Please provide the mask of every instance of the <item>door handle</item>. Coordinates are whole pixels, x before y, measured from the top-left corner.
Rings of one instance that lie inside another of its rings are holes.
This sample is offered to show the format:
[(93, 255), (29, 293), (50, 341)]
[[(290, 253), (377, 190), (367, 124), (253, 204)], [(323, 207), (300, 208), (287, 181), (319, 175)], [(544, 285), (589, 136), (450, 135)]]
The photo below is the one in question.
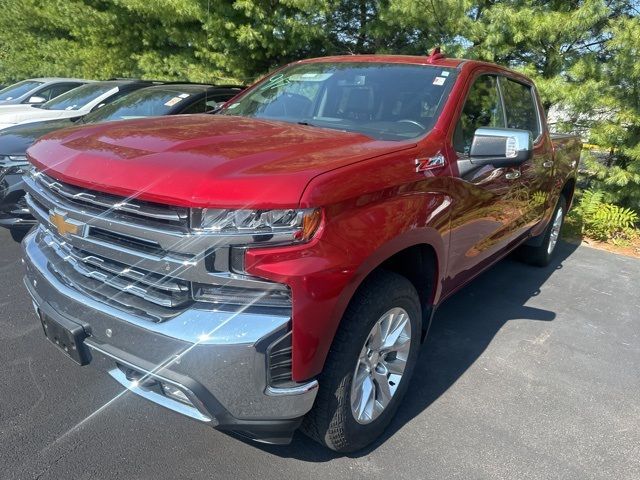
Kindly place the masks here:
[(554, 161), (550, 160), (549, 161), (545, 161), (543, 164), (543, 167), (547, 168), (551, 168), (554, 164)]
[(509, 180), (513, 180), (517, 179), (521, 176), (521, 172), (518, 170), (511, 170), (505, 174), (505, 178)]

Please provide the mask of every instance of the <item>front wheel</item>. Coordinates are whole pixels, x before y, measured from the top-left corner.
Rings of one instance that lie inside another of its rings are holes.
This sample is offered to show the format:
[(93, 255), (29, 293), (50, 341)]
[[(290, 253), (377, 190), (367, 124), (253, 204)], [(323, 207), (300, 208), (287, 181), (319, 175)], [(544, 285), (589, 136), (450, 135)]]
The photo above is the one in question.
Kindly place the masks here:
[(409, 280), (393, 272), (381, 271), (375, 273), (360, 289), (349, 306), (337, 332), (322, 373), (319, 379), (320, 387), (314, 407), (303, 423), (302, 430), (313, 439), (335, 451), (348, 452), (363, 448), (381, 435), (392, 419), (406, 391), (417, 360), (421, 333), (421, 309), (417, 292)]
[(548, 265), (553, 257), (560, 235), (566, 212), (566, 202), (565, 197), (561, 196), (549, 224), (543, 233), (542, 243), (537, 246), (524, 245), (519, 248), (518, 255), (521, 260), (530, 264), (543, 267)]

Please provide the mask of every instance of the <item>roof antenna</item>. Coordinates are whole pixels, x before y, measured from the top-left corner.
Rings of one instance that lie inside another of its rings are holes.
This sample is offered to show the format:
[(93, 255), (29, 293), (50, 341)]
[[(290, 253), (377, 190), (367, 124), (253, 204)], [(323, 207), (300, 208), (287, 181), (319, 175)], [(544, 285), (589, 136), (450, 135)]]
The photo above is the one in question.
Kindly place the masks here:
[(427, 59), (427, 63), (433, 63), (437, 60), (444, 58), (445, 58), (445, 55), (441, 53), (441, 48), (440, 46), (436, 46), (429, 55)]

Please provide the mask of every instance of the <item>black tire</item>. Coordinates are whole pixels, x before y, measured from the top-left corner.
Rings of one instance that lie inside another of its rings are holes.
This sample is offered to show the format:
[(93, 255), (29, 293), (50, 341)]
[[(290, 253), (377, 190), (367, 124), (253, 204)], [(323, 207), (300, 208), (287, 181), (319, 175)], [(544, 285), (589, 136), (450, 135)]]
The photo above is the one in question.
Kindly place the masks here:
[[(351, 452), (361, 449), (374, 441), (381, 435), (392, 419), (406, 391), (418, 357), (421, 332), (421, 308), (418, 294), (411, 282), (401, 275), (386, 271), (378, 271), (365, 281), (352, 300), (344, 315), (331, 347), (322, 373), (319, 378), (319, 390), (314, 407), (306, 416), (302, 425), (302, 431), (310, 437), (330, 449), (340, 452)], [(360, 353), (374, 325), (386, 312), (397, 307), (403, 308), (409, 315), (411, 330), (410, 345), (404, 372), (395, 392), (387, 406), (376, 419), (367, 424), (357, 423), (351, 408), (351, 389), (353, 377)]]
[(557, 249), (558, 238), (550, 252), (549, 247), (551, 240), (551, 236), (555, 219), (561, 209), (560, 229), (562, 227), (566, 213), (566, 200), (564, 196), (560, 196), (557, 205), (546, 229), (541, 235), (542, 241), (539, 246), (523, 245), (518, 250), (517, 255), (520, 260), (531, 265), (542, 267), (549, 265)]
[(30, 229), (26, 228), (11, 228), (10, 230), (10, 234), (13, 240), (16, 242), (20, 243), (28, 233)]

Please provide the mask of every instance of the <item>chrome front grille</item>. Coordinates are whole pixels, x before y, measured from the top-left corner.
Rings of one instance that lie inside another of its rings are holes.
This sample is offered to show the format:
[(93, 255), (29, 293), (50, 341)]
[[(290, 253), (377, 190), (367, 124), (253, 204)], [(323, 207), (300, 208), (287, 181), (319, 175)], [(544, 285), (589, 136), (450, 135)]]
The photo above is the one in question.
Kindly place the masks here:
[[(168, 251), (150, 232), (161, 238), (174, 234), (184, 235), (188, 228), (188, 209), (155, 204), (84, 189), (61, 182), (40, 172), (25, 178), (27, 201), (31, 211), (42, 224), (39, 234), (50, 269), (60, 281), (100, 301), (155, 321), (163, 321), (180, 313), (193, 304), (190, 278), (184, 278), (184, 271), (194, 265), (196, 254)], [(51, 217), (54, 212), (78, 225), (78, 231), (71, 234), (58, 232), (58, 225), (51, 224)], [(177, 236), (176, 244), (185, 244), (184, 237)]]
[(83, 189), (54, 179), (39, 171), (34, 177), (36, 183), (56, 198), (61, 205), (70, 204), (78, 208), (89, 209), (94, 215), (117, 214), (123, 218), (138, 220), (142, 219), (158, 225), (166, 224), (170, 226), (188, 228), (189, 212), (187, 208), (161, 205), (139, 200), (132, 197), (121, 197), (92, 190)]
[(47, 230), (40, 232), (43, 244), (47, 246), (42, 250), (48, 260), (50, 270), (65, 284), (78, 289), (92, 297), (109, 304), (146, 317), (153, 321), (163, 321), (180, 313), (192, 303), (189, 282), (182, 280), (163, 276), (86, 252), (74, 247), (57, 235)]

